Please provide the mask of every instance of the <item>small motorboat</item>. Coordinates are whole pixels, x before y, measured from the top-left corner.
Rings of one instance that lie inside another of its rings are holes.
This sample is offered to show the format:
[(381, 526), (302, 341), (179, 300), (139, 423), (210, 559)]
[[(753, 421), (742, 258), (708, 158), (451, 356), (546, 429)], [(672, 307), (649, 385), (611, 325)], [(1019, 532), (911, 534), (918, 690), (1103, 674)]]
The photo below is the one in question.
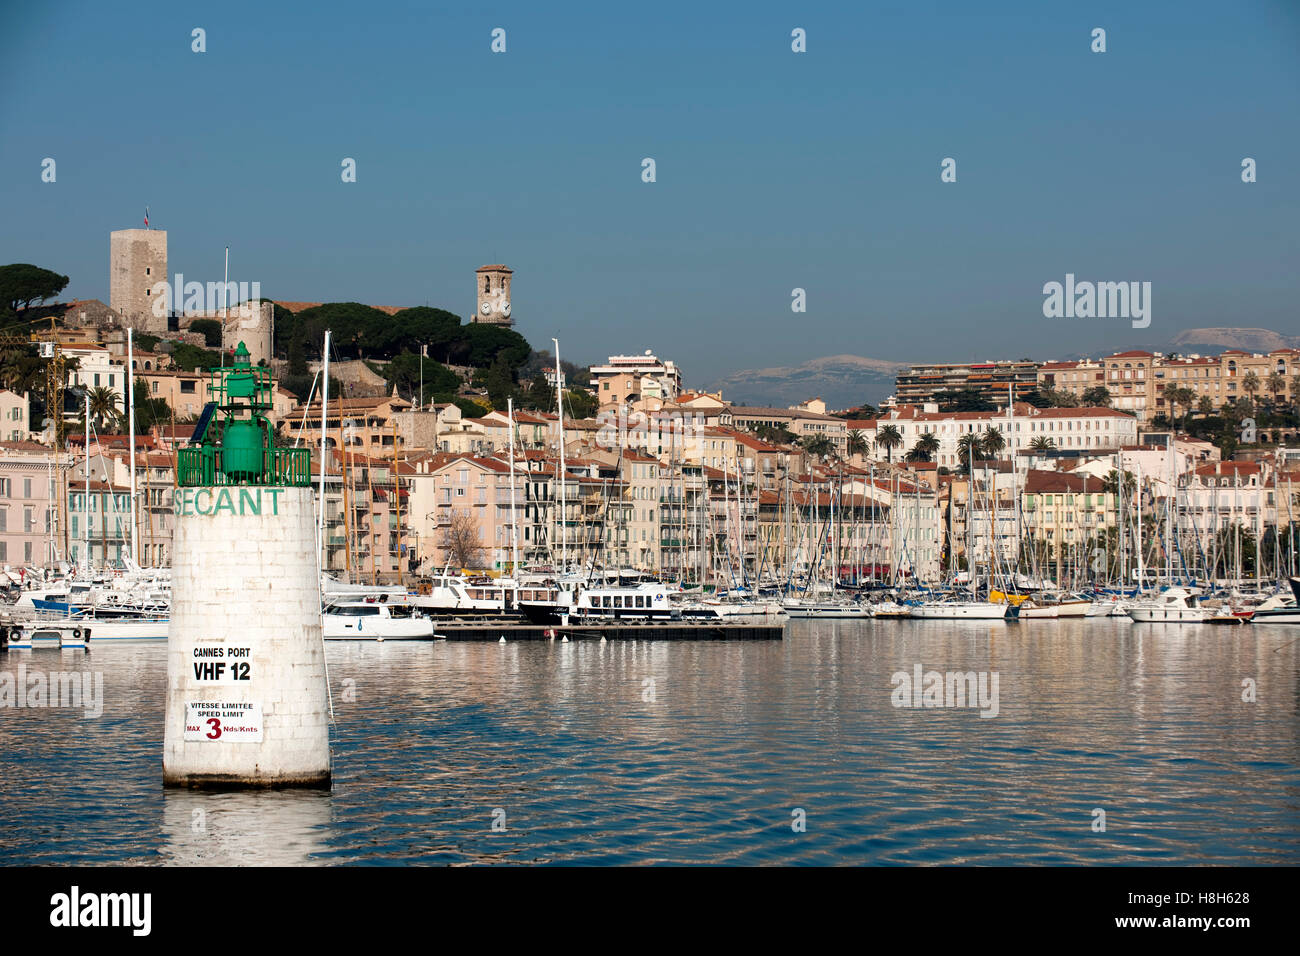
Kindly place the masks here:
[(323, 637), (327, 640), (419, 640), (436, 638), (433, 621), (417, 613), (409, 606), (367, 601), (347, 601), (329, 605), (323, 613)]
[(1128, 607), (1128, 614), (1137, 623), (1167, 623), (1178, 624), (1207, 622), (1215, 612), (1210, 609), (1200, 606), (1196, 595), (1184, 588), (1172, 587), (1152, 598), (1135, 602)]

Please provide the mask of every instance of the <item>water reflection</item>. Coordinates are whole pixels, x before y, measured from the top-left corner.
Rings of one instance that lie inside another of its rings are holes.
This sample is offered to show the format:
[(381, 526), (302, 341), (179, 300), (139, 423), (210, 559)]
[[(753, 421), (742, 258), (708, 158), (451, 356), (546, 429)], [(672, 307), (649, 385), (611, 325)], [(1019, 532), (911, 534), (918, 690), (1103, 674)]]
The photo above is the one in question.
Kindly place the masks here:
[(163, 864), (187, 866), (280, 866), (309, 864), (327, 848), (331, 809), (330, 794), (313, 791), (207, 793), (169, 789), (164, 791), (160, 854)]
[[(980, 623), (844, 621), (793, 623), (785, 641), (771, 643), (565, 642), (331, 644), (335, 779), (332, 792), (215, 794), (164, 792), (160, 785), (164, 648), (104, 648), (67, 666), (104, 672), (106, 711), (96, 722), (58, 711), (0, 710), (0, 862), (213, 864), (574, 862), (593, 863), (1231, 863), (1300, 862), (1299, 644), (1292, 629), (1135, 626), (1121, 621)], [(925, 670), (999, 673), (999, 715), (985, 720), (976, 709), (895, 707), (890, 676), (920, 664)], [(793, 809), (807, 812), (807, 832), (791, 831)], [(1092, 830), (1094, 808), (1106, 809), (1107, 831)], [(1255, 703), (1241, 700), (1246, 677), (1259, 687)], [(16, 664), (0, 655), (0, 674)]]

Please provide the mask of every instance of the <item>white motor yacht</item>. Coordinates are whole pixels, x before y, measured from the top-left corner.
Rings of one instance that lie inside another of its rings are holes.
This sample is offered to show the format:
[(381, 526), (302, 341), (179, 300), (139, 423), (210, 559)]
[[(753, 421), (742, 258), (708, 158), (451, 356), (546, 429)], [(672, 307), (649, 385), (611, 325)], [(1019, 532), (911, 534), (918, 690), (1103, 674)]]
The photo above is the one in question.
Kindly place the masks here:
[(1203, 623), (1213, 615), (1212, 611), (1199, 605), (1196, 595), (1184, 588), (1172, 587), (1153, 597), (1132, 603), (1128, 609), (1128, 614), (1134, 621), (1142, 623)]
[(323, 613), (323, 635), (326, 640), (412, 640), (436, 638), (433, 621), (402, 605), (367, 601), (348, 601), (329, 605)]

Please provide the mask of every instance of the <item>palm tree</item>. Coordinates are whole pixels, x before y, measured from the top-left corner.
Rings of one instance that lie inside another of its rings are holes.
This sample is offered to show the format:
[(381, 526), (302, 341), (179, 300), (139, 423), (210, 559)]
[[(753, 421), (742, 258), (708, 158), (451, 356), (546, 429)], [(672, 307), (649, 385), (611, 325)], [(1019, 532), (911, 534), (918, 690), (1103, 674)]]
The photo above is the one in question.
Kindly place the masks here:
[(1000, 430), (990, 424), (979, 438), (981, 449), (988, 458), (995, 458), (1005, 447), (1005, 439)]
[(927, 432), (920, 437), (915, 444), (910, 455), (912, 461), (932, 461), (940, 446), (939, 441), (933, 433)]
[(1273, 404), (1276, 405), (1279, 394), (1285, 390), (1286, 386), (1286, 380), (1285, 376), (1275, 370), (1267, 376), (1266, 382), (1266, 386), (1272, 395)]
[(1168, 404), (1170, 410), (1169, 415), (1170, 421), (1172, 426), (1177, 416), (1176, 409), (1181, 397), (1177, 386), (1170, 386), (1164, 390), (1164, 398)]
[(1242, 378), (1242, 388), (1248, 395), (1253, 405), (1255, 395), (1259, 390), (1261, 385), (1259, 377), (1252, 369)]
[(835, 445), (829, 437), (823, 435), (819, 435), (808, 439), (803, 442), (803, 447), (807, 453), (813, 456), (818, 457), (830, 456), (835, 454)]
[(1046, 435), (1038, 435), (1029, 444), (1030, 449), (1036, 452), (1046, 452), (1055, 449), (1055, 444), (1053, 439)]
[(861, 430), (855, 429), (849, 432), (847, 438), (847, 451), (850, 457), (860, 454), (864, 454), (868, 451), (869, 445), (868, 441)]
[(1214, 408), (1212, 399), (1207, 395), (1202, 395), (1198, 401), (1196, 412), (1202, 416), (1207, 417), (1213, 414)]
[(1170, 406), (1170, 419), (1171, 427), (1176, 426), (1177, 414), (1177, 407), (1181, 405), (1189, 414), (1197, 394), (1190, 388), (1179, 386), (1173, 386), (1165, 390), (1165, 396)]
[(886, 424), (877, 431), (876, 446), (886, 449), (888, 461), (892, 461), (892, 450), (903, 443), (903, 439), (896, 426), (892, 424)]
[(117, 403), (118, 401), (116, 393), (111, 389), (103, 386), (96, 386), (89, 391), (90, 414), (94, 422), (97, 431), (102, 431), (105, 417), (116, 419), (118, 415)]
[[(1115, 469), (1111, 469), (1107, 476), (1102, 479), (1102, 491), (1108, 494), (1117, 494), (1119, 486), (1119, 472)], [(1136, 480), (1133, 473), (1125, 470), (1124, 475), (1124, 490), (1126, 499), (1130, 499), (1136, 488)]]
[(968, 433), (957, 440), (958, 459), (966, 467), (969, 475), (975, 461), (982, 457), (982, 448), (980, 436), (973, 433)]

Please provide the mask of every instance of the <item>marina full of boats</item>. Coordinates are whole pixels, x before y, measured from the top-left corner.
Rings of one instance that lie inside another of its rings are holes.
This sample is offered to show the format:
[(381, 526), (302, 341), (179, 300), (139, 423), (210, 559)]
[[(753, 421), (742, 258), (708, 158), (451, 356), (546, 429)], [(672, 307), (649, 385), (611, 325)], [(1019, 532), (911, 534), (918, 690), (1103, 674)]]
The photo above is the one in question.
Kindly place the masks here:
[[(776, 587), (714, 591), (686, 587), (627, 570), (580, 574), (530, 573), (513, 577), (458, 574), (448, 570), (414, 587), (353, 584), (322, 576), (322, 634), (327, 641), (433, 640), (443, 636), (438, 629), (479, 621), (502, 625), (562, 627), (670, 626), (688, 624), (744, 624), (782, 627), (790, 620), (850, 620), (855, 619), (1035, 622), (1057, 619), (1125, 619), (1137, 624), (1300, 624), (1300, 577), (1289, 577), (1285, 586), (1263, 591), (1179, 583), (1145, 590), (1104, 588), (1061, 591), (1044, 582), (1036, 588), (1001, 588), (970, 583), (946, 589), (894, 587), (809, 589), (785, 595)], [(0, 645), (13, 649), (44, 647), (80, 648), (120, 642), (166, 641), (171, 593), (167, 572), (133, 567), (117, 574), (79, 577), (59, 572), (48, 575), (33, 571), (0, 612)]]

